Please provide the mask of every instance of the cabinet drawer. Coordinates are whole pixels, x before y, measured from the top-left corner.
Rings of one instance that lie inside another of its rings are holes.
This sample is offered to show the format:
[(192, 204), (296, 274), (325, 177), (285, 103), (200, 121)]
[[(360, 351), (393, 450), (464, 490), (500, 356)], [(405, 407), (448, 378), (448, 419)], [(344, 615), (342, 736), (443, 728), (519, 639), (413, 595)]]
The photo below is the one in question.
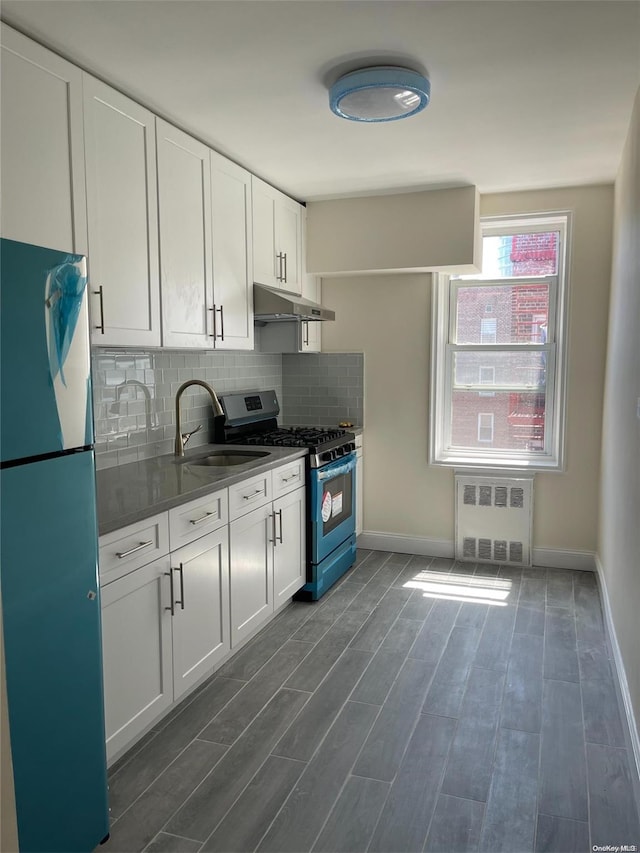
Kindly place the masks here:
[(305, 481), (305, 458), (301, 457), (293, 462), (273, 470), (272, 469), (273, 495), (274, 500), (304, 485)]
[(219, 528), (228, 522), (228, 491), (224, 489), (170, 510), (169, 511), (169, 538), (171, 551), (191, 542)]
[(99, 540), (99, 566), (100, 582), (102, 586), (168, 553), (169, 549), (169, 529), (167, 513), (161, 513), (142, 521), (101, 536)]
[(233, 520), (264, 504), (272, 499), (272, 472), (268, 471), (243, 481), (229, 488), (229, 518)]

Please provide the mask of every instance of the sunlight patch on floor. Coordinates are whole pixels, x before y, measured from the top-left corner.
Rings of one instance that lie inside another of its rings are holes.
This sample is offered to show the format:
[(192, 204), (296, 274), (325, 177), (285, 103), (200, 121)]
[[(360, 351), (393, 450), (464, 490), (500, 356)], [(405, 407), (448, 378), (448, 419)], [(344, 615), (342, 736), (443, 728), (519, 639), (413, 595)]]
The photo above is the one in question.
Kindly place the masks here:
[(425, 597), (499, 606), (506, 606), (511, 591), (512, 583), (511, 579), (450, 573), (446, 574), (435, 572), (421, 571), (404, 584), (404, 588), (422, 590)]

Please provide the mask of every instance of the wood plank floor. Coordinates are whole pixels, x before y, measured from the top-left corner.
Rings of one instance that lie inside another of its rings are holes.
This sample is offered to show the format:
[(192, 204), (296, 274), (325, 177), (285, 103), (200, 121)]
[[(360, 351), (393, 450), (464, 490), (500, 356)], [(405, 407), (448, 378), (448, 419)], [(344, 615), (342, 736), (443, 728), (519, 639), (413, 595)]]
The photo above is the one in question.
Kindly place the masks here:
[(588, 572), (501, 568), (383, 552), (359, 551), (357, 564), (318, 604), (292, 604), (117, 763), (110, 771), (111, 837), (103, 853), (226, 851), (379, 851), (383, 853), (482, 851), (587, 853), (597, 845), (640, 845), (640, 825), (623, 725), (617, 702), (595, 576)]

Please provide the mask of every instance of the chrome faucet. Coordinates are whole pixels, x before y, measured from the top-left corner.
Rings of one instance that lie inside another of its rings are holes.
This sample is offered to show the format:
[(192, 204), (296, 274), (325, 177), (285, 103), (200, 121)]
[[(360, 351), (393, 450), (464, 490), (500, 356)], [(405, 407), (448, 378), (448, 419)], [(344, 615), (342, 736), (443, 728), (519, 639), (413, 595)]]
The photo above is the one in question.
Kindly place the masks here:
[(184, 456), (184, 441), (181, 429), (180, 400), (183, 393), (188, 387), (195, 385), (201, 386), (208, 392), (212, 402), (212, 405), (215, 415), (224, 415), (223, 409), (213, 388), (203, 381), (195, 379), (185, 381), (179, 388), (176, 394), (176, 426), (175, 449), (175, 455), (180, 457)]

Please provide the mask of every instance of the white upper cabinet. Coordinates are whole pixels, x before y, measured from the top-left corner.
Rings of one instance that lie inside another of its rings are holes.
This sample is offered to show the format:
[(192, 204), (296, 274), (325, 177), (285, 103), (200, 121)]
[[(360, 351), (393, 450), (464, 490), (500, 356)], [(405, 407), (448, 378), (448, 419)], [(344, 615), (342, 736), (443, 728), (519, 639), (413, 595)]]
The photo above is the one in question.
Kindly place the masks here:
[(156, 119), (158, 170), (158, 200), (160, 243), (160, 264), (162, 311), (162, 346), (212, 348), (214, 344), (213, 287), (211, 241), (211, 192), (209, 148), (161, 119)]
[(251, 197), (251, 174), (215, 152), (210, 150), (213, 260), (214, 319), (215, 349), (253, 349), (254, 343)]
[[(321, 303), (322, 290), (320, 277), (310, 274), (306, 272), (306, 211), (304, 209), (302, 219), (302, 296), (316, 303)], [(300, 325), (300, 351), (317, 352), (321, 351), (322, 321), (304, 321)]]
[(157, 188), (155, 132), (155, 118), (150, 112), (86, 73), (83, 78), (84, 90), (84, 116), (90, 287), (92, 291), (92, 342), (99, 345), (160, 346), (160, 304), (158, 258)]
[(302, 208), (299, 204), (253, 175), (252, 180), (254, 281), (269, 286), (300, 294), (302, 286), (302, 253), (301, 249), (302, 231)]
[(2, 237), (70, 252), (87, 253), (85, 183), (82, 117), (82, 71), (9, 27), (2, 25), (1, 95), (2, 113), (0, 151), (1, 158)]

